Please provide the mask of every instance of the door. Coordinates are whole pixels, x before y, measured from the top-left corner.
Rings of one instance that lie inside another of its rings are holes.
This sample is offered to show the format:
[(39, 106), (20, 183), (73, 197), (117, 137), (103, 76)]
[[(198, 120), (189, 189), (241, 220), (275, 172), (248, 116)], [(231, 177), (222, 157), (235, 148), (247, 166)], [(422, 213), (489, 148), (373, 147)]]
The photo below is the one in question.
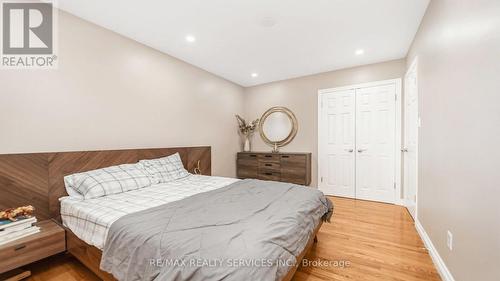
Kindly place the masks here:
[(355, 198), (355, 155), (354, 151), (355, 147), (355, 90), (347, 90), (322, 94), (320, 98), (319, 127), (319, 151), (321, 151), (321, 155), (319, 155), (320, 167), (320, 176), (319, 187), (325, 194)]
[(356, 87), (320, 91), (319, 98), (318, 125), (318, 145), (319, 187), (325, 194), (337, 196), (393, 203), (398, 199), (395, 180), (396, 172), (400, 174), (400, 166), (396, 167), (396, 148), (396, 95), (399, 82), (395, 81), (384, 81)]
[(413, 63), (405, 77), (405, 92), (404, 135), (404, 148), (403, 146), (404, 168), (403, 180), (404, 186), (404, 198), (405, 204), (409, 212), (414, 219), (416, 218), (416, 209), (418, 174), (417, 158), (418, 152), (418, 129), (419, 125), (418, 102), (417, 73), (416, 63)]
[(378, 201), (390, 203), (394, 203), (395, 196), (395, 95), (395, 84), (356, 89), (356, 167), (355, 171), (356, 177), (356, 198), (361, 199)]

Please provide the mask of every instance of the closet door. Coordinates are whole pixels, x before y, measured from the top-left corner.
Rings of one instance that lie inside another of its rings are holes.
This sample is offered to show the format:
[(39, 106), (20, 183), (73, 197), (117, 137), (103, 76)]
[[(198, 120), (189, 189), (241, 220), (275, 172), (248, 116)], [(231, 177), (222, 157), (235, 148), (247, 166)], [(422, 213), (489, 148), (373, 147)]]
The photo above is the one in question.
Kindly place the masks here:
[(325, 194), (355, 198), (355, 151), (355, 90), (346, 90), (322, 94), (320, 106), (319, 121), (319, 144), (320, 178), (319, 187)]
[(355, 198), (360, 199), (394, 203), (395, 198), (395, 97), (396, 91), (394, 83), (388, 85), (356, 89), (356, 170), (356, 187)]

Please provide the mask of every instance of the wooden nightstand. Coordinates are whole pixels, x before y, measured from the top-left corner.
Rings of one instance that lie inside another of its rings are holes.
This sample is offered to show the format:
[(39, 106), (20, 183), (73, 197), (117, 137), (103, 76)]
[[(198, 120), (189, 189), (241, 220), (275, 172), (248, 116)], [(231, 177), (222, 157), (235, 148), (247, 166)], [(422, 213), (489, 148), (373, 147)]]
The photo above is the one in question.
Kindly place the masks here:
[(40, 232), (0, 246), (0, 273), (2, 273), (42, 259), (65, 251), (66, 249), (65, 234), (65, 230), (52, 220), (48, 220), (37, 223), (40, 228)]

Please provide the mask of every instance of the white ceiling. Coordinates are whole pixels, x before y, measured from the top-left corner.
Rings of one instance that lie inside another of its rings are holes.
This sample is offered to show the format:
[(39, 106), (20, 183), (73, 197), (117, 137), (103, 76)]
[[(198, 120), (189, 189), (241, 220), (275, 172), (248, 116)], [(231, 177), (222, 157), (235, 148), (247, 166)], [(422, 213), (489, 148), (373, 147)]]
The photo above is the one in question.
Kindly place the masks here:
[[(429, 0), (176, 0), (151, 0), (147, 1), (127, 0), (64, 0), (58, 2), (60, 8), (85, 19), (211, 72), (243, 86), (249, 86), (322, 72), (405, 57), (428, 4)], [(186, 35), (193, 35), (197, 41), (190, 43), (186, 41)], [(364, 49), (364, 55), (355, 56), (356, 49)], [(258, 73), (258, 77), (250, 76), (253, 72)]]

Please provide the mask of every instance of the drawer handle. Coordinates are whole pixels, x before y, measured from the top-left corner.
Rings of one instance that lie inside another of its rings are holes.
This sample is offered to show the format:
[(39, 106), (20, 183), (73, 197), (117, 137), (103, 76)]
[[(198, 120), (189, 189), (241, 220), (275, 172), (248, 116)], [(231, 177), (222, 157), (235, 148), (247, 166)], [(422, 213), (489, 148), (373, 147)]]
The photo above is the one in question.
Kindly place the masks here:
[(265, 166), (272, 166), (272, 164), (265, 164)]
[(257, 157), (257, 155), (256, 155), (251, 154), (251, 155), (248, 156), (252, 157)]
[(265, 175), (274, 175), (271, 173), (265, 173)]
[(15, 246), (14, 250), (16, 251), (26, 248), (26, 245), (19, 245)]
[(289, 158), (289, 156), (287, 155), (283, 155), (282, 158)]
[(265, 155), (265, 157), (270, 158), (273, 156), (271, 155)]

